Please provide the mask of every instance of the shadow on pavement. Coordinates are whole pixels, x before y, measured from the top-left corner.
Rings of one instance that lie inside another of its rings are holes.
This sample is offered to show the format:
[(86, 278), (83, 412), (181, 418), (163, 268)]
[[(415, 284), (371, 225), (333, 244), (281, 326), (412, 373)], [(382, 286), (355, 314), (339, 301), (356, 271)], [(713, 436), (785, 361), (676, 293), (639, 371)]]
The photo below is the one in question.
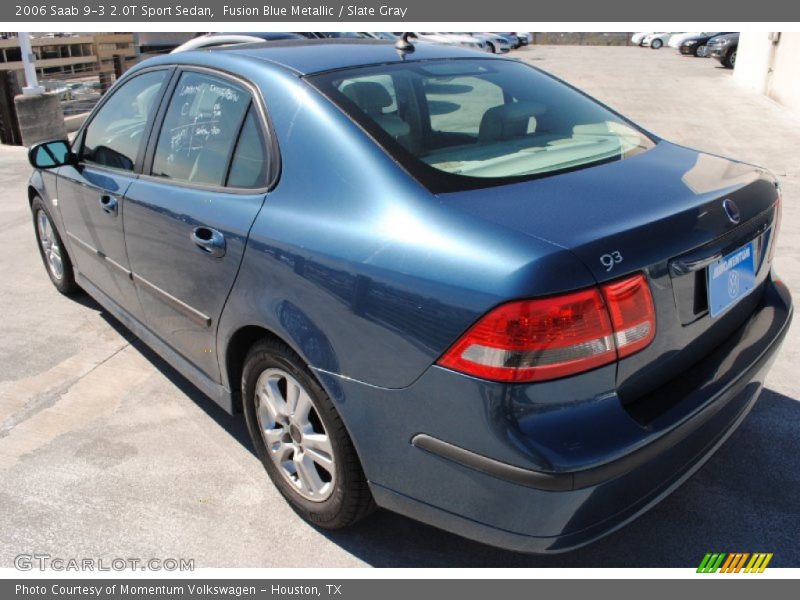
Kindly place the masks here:
[[(526, 555), (502, 550), (465, 539), (383, 510), (347, 530), (337, 532), (319, 531), (327, 538), (360, 559), (375, 567), (696, 567), (706, 552), (773, 552), (772, 567), (800, 567), (800, 546), (797, 535), (800, 530), (800, 401), (765, 388), (754, 409), (742, 425), (698, 473), (656, 507), (623, 529), (590, 546), (560, 555)], [(86, 295), (85, 306), (96, 308), (101, 315), (177, 387), (200, 407), (238, 442), (253, 452), (242, 415), (229, 415), (206, 396)]]

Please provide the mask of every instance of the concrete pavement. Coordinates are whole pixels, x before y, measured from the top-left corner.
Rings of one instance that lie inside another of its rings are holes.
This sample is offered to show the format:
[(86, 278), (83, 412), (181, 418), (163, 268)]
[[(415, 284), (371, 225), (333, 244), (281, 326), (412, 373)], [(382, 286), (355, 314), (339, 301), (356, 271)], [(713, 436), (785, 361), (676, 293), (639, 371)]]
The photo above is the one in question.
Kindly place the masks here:
[[(24, 149), (0, 147), (0, 230), (5, 247), (0, 270), (0, 566), (12, 566), (15, 554), (44, 553), (62, 557), (194, 558), (198, 567), (485, 566), (694, 566), (706, 551), (774, 551), (772, 566), (800, 566), (797, 534), (800, 528), (800, 383), (796, 373), (800, 348), (800, 322), (796, 321), (753, 414), (710, 462), (667, 500), (625, 529), (588, 548), (556, 557), (531, 557), (485, 547), (383, 511), (346, 532), (321, 533), (299, 519), (272, 486), (250, 448), (242, 419), (225, 414), (86, 297), (65, 299), (52, 288), (38, 257), (25, 195), (28, 170)], [(776, 267), (800, 299), (800, 120), (769, 100), (738, 89), (729, 72), (708, 59), (682, 58), (669, 48), (658, 51), (633, 47), (533, 47), (515, 55), (568, 80), (656, 133), (673, 141), (764, 165), (779, 174), (784, 186), (784, 216)]]

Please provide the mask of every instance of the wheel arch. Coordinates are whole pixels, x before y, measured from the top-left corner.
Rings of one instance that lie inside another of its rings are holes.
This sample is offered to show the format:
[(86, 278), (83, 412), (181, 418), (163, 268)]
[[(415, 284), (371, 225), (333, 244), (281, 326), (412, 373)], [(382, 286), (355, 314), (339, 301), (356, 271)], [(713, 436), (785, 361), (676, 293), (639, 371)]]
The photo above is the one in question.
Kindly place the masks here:
[(230, 337), (224, 349), (224, 363), (223, 367), (227, 382), (231, 390), (233, 413), (242, 413), (242, 402), (240, 382), (245, 359), (250, 349), (257, 342), (264, 339), (273, 339), (285, 344), (296, 351), (291, 344), (271, 330), (260, 325), (245, 325), (237, 329)]
[(266, 339), (270, 339), (284, 344), (302, 360), (309, 368), (311, 375), (325, 392), (329, 395), (341, 418), (348, 436), (362, 465), (360, 445), (352, 434), (346, 415), (340, 411), (338, 405), (341, 398), (341, 391), (330, 387), (330, 382), (323, 381), (309, 364), (307, 359), (291, 341), (262, 325), (249, 324), (241, 326), (231, 335), (224, 349), (225, 362), (223, 368), (223, 373), (227, 378), (227, 383), (231, 390), (231, 412), (235, 414), (243, 412), (243, 401), (241, 393), (241, 378), (245, 360), (250, 349), (258, 342)]

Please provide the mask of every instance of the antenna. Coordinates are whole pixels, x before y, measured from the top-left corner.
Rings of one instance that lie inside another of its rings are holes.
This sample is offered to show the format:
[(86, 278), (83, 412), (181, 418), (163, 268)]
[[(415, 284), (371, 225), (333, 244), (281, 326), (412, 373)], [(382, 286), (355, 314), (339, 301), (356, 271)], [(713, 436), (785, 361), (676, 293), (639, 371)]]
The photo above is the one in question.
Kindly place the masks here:
[(406, 53), (414, 52), (415, 48), (413, 44), (409, 41), (409, 37), (411, 34), (411, 32), (404, 32), (398, 39), (395, 43), (394, 46), (398, 51)]

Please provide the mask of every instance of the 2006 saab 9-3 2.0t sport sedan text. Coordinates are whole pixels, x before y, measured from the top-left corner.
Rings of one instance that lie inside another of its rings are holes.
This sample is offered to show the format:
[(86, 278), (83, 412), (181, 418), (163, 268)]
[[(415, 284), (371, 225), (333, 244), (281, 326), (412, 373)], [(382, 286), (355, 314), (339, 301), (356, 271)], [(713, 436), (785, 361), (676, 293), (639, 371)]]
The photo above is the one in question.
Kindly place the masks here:
[(70, 144), (52, 141), (32, 148), (29, 196), (39, 245), (48, 274), (60, 292), (83, 289), (225, 409), (243, 412), (255, 447), (275, 485), (301, 515), (323, 528), (345, 527), (378, 505), (488, 544), (532, 552), (568, 550), (615, 530), (667, 495), (702, 465), (751, 410), (792, 315), (790, 294), (771, 269), (780, 216), (780, 188), (766, 170), (691, 150), (659, 139), (566, 84), (526, 64), (468, 50), (436, 45), (339, 40), (278, 42), (155, 57), (128, 71), (105, 97)]

